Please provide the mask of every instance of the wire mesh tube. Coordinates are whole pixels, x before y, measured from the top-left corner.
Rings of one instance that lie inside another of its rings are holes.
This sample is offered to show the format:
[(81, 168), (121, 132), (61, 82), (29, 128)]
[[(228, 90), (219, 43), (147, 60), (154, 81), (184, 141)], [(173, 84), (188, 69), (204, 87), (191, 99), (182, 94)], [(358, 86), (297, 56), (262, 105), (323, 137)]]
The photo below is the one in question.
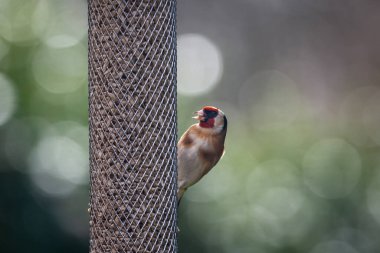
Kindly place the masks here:
[(114, 253), (121, 252), (135, 253), (142, 252), (162, 252), (169, 253), (177, 251), (176, 200), (176, 66), (176, 0), (89, 0), (89, 99), (91, 192), (90, 197), (90, 252)]

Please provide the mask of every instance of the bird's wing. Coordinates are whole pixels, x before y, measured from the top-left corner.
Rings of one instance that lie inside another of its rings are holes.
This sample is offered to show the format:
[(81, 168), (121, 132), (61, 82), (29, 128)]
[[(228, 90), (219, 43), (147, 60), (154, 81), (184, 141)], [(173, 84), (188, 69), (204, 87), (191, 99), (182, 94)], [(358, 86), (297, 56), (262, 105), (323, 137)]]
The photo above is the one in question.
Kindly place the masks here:
[(199, 151), (200, 155), (200, 159), (202, 159), (203, 168), (202, 171), (202, 177), (208, 173), (218, 162), (222, 156), (224, 152), (224, 148), (214, 151), (201, 150)]

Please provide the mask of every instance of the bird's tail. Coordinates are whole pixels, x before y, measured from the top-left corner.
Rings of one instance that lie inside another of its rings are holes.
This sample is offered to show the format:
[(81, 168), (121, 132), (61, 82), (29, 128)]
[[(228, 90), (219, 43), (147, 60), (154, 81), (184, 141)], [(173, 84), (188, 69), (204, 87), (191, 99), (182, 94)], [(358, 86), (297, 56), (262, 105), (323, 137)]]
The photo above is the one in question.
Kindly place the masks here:
[(178, 207), (180, 203), (184, 193), (187, 189), (188, 188), (179, 188), (177, 191), (177, 200), (178, 198), (177, 207)]

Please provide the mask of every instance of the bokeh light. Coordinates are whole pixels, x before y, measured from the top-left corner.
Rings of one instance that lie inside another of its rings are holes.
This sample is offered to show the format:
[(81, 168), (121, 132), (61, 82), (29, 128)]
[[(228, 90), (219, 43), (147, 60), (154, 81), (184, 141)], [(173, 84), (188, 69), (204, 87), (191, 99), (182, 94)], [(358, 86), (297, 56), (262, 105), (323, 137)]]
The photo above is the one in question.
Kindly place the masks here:
[(366, 192), (366, 198), (367, 206), (369, 211), (376, 221), (380, 224), (380, 200), (379, 202), (380, 196), (380, 165), (377, 165), (374, 169), (376, 170), (375, 171), (374, 175), (370, 181), (370, 184)]
[(7, 162), (11, 164), (12, 168), (16, 169), (23, 172), (27, 171), (27, 163), (26, 159), (20, 159), (20, 157), (27, 157), (34, 145), (33, 141), (39, 137), (35, 134), (32, 127), (38, 127), (43, 125), (42, 120), (35, 119), (31, 118), (24, 118), (22, 119), (15, 119), (8, 122), (8, 127), (5, 132), (5, 135), (3, 139), (3, 143), (5, 147), (4, 152), (7, 159)]
[[(71, 138), (69, 136), (75, 137), (78, 133), (85, 134), (86, 132), (77, 127), (74, 129), (69, 126), (76, 125), (75, 123), (66, 122), (54, 126), (54, 128), (45, 130), (46, 134), (38, 143), (31, 153), (29, 165), (31, 169), (31, 175), (34, 183), (47, 194), (56, 195), (66, 195), (72, 192), (78, 185), (87, 183), (88, 179), (88, 155), (82, 145), (75, 138)], [(63, 130), (67, 133), (63, 135), (58, 135)], [(86, 138), (82, 136), (81, 138)]]
[(85, 1), (69, 0), (61, 1), (57, 1), (53, 4), (51, 1), (45, 0), (40, 0), (36, 8), (33, 18), (33, 24), (32, 28), (35, 33), (39, 35), (43, 42), (48, 46), (54, 48), (70, 47), (76, 45), (86, 36), (87, 28), (87, 7)]
[(0, 37), (0, 62), (4, 56), (8, 54), (7, 53), (9, 52), (9, 47)]
[(6, 123), (10, 118), (15, 110), (16, 106), (16, 95), (13, 84), (5, 75), (0, 73), (0, 126)]
[[(301, 190), (299, 182), (300, 174), (299, 170), (292, 164), (288, 161), (279, 159), (274, 159), (258, 165), (252, 172), (247, 181), (247, 197), (250, 202), (250, 215), (252, 222), (252, 231), (254, 235), (259, 241), (266, 242), (274, 246), (288, 245), (296, 242), (304, 237), (313, 224), (315, 216), (315, 209), (310, 209), (311, 205)], [(295, 227), (294, 224), (302, 217), (303, 222)]]
[(271, 188), (263, 193), (252, 206), (250, 212), (251, 212), (252, 220), (255, 221), (252, 225), (255, 236), (262, 241), (278, 246), (285, 245), (291, 243), (290, 238), (294, 236), (298, 229), (294, 229), (294, 224), (299, 218), (299, 214), (305, 202), (305, 198), (299, 191), (283, 188)]
[(39, 1), (37, 0), (23, 1), (25, 0), (0, 0), (0, 26), (1, 36), (5, 39), (11, 42), (19, 43), (23, 43), (37, 38), (31, 27), (33, 14), (35, 9)]
[(276, 130), (287, 126), (293, 122), (297, 117), (300, 111), (300, 100), (298, 90), (296, 84), (287, 75), (276, 70), (268, 70), (255, 73), (240, 87), (239, 96), (240, 107), (249, 111), (252, 125), (262, 130)]
[(311, 252), (309, 253), (335, 253), (339, 252), (350, 253), (360, 253), (357, 251), (351, 246), (348, 243), (340, 241), (326, 241), (328, 242), (323, 242), (315, 246)]
[(364, 128), (364, 130), (369, 137), (375, 144), (379, 146), (380, 144), (380, 115), (379, 111), (380, 105), (380, 89), (375, 89), (371, 95), (367, 97), (367, 101), (365, 104), (362, 114), (361, 118)]
[(321, 197), (328, 198), (337, 198), (344, 197), (352, 191), (356, 185), (361, 175), (361, 160), (359, 154), (353, 146), (340, 139), (324, 139), (313, 145), (306, 153), (303, 162), (303, 170), (304, 180), (307, 186), (316, 194)]
[(359, 252), (372, 252), (371, 248), (373, 247), (373, 243), (371, 239), (368, 236), (367, 231), (359, 229), (355, 229), (351, 227), (344, 226), (336, 230), (336, 232), (334, 238), (339, 241), (346, 242), (349, 244)]
[(84, 84), (87, 77), (87, 63), (85, 49), (79, 44), (75, 46), (63, 48), (54, 48), (43, 46), (35, 53), (32, 67), (34, 76), (39, 85), (47, 91), (53, 93), (67, 93), (72, 92), (78, 89)]
[(206, 37), (199, 34), (183, 34), (178, 37), (178, 92), (182, 95), (194, 96), (196, 95), (208, 93), (215, 85), (217, 85), (221, 77), (223, 69), (223, 59), (220, 51), (216, 45)]
[[(380, 89), (373, 85), (365, 85), (351, 90), (344, 98), (339, 109), (339, 120), (341, 130), (349, 133), (347, 136), (349, 140), (357, 145), (365, 147), (372, 147), (379, 144), (379, 137), (378, 126), (380, 125), (379, 112), (378, 114)], [(352, 127), (347, 128), (348, 124)]]

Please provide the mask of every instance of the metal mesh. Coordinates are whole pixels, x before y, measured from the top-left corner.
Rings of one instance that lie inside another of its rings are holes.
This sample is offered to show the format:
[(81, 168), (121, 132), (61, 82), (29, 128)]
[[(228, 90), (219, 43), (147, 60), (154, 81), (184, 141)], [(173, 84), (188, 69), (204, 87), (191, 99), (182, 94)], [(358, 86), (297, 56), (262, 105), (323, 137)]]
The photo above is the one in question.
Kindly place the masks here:
[(130, 253), (147, 252), (177, 252), (176, 201), (176, 31), (176, 0), (89, 0), (89, 82), (90, 150), (91, 193), (90, 202), (90, 252), (126, 252)]

